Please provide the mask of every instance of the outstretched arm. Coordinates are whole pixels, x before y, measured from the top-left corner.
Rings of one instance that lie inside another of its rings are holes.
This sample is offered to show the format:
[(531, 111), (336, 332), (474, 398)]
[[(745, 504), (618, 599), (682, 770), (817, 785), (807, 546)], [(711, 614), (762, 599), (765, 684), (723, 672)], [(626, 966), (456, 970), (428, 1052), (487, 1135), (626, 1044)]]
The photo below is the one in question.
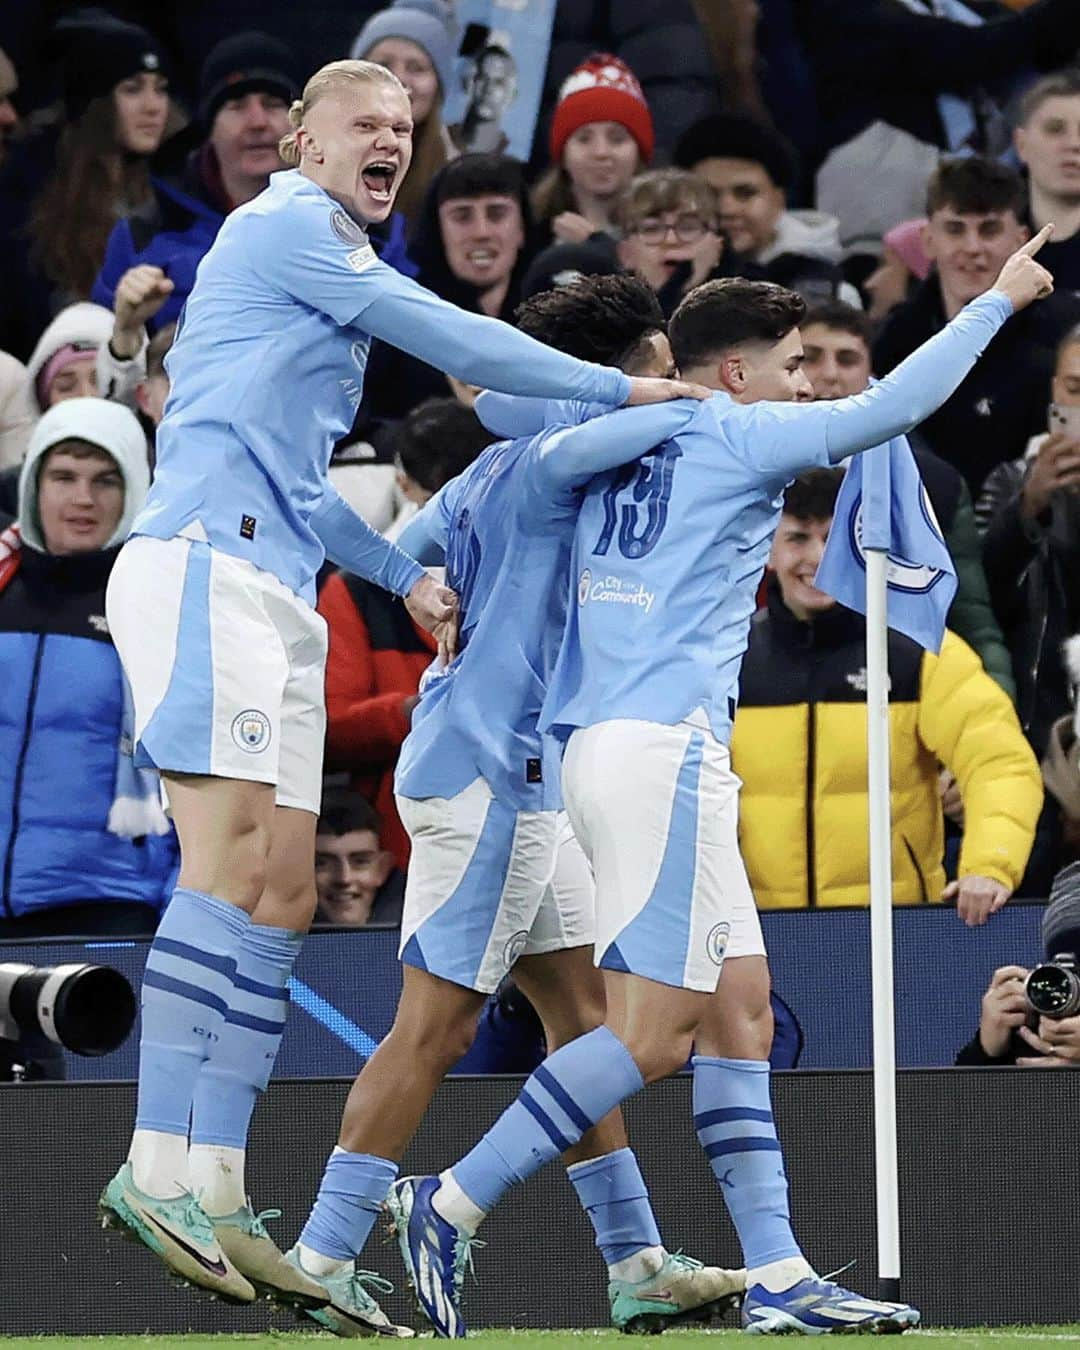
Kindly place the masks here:
[(462, 381), (489, 390), (554, 399), (576, 399), (613, 406), (654, 403), (682, 396), (705, 397), (706, 390), (678, 381), (627, 376), (618, 370), (579, 360), (539, 342), (500, 320), (470, 313), (437, 297), (418, 284), (386, 267), (380, 275), (379, 289), (355, 322), (366, 331)]
[(698, 410), (698, 405), (686, 399), (645, 408), (623, 409), (595, 417), (579, 425), (558, 428), (543, 444), (535, 464), (538, 486), (552, 493), (582, 486), (597, 474), (634, 461), (659, 446), (685, 428)]
[(994, 288), (969, 303), (946, 327), (909, 356), (890, 375), (857, 396), (811, 405), (763, 403), (749, 407), (741, 425), (748, 459), (767, 477), (791, 477), (811, 465), (837, 462), (912, 430), (951, 396), (1009, 316), (1053, 290), (1052, 277), (1033, 257), (1053, 231), (1049, 225), (1007, 260)]

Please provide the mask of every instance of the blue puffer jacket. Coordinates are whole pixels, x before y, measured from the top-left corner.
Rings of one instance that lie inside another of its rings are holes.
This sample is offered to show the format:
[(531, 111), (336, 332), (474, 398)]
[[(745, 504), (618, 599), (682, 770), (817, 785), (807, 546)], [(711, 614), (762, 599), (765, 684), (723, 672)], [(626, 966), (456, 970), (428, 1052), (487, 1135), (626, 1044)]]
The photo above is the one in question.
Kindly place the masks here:
[(175, 835), (130, 840), (108, 832), (105, 825), (115, 793), (118, 744), (122, 719), (122, 685), (119, 659), (104, 627), (104, 589), (117, 549), (94, 555), (55, 558), (24, 547), (20, 568), (0, 596), (0, 916), (13, 917), (76, 902), (133, 901), (163, 906), (176, 861)]
[[(153, 178), (154, 200), (151, 210), (119, 221), (108, 240), (104, 262), (90, 294), (94, 302), (112, 310), (117, 286), (125, 272), (135, 265), (158, 266), (175, 285), (172, 294), (148, 325), (153, 333), (176, 320), (194, 284), (198, 264), (214, 242), (225, 217), (215, 205), (171, 183)], [(385, 224), (370, 229), (371, 241), (381, 259), (404, 275), (415, 276), (417, 270), (406, 255), (405, 218), (395, 211)], [(197, 189), (198, 179), (189, 174), (185, 182)]]

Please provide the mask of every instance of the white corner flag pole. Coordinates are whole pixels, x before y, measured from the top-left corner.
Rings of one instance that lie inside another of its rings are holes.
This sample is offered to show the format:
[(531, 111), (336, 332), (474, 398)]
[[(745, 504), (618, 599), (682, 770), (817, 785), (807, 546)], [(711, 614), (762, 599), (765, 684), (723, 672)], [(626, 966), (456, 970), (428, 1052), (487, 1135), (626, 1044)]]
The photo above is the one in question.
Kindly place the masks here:
[(899, 1194), (897, 1150), (891, 831), (891, 787), (887, 619), (887, 552), (867, 548), (866, 553), (867, 614), (866, 640), (872, 1001), (873, 1011), (873, 1079), (878, 1268), (881, 1298), (898, 1302), (900, 1277)]

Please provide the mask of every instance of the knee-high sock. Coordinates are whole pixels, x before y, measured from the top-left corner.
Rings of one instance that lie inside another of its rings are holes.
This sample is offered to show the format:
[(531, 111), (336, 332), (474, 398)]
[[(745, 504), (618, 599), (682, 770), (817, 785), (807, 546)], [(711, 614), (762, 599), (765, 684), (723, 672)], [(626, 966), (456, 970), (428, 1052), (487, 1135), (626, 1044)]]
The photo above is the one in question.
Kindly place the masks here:
[(593, 1226), (597, 1244), (609, 1269), (620, 1265), (642, 1252), (662, 1248), (662, 1242), (645, 1183), (634, 1154), (629, 1148), (623, 1148), (598, 1158), (572, 1165), (567, 1170), (569, 1178)]
[(693, 1116), (700, 1141), (708, 1156), (743, 1249), (745, 1266), (752, 1269), (802, 1255), (791, 1228), (786, 1174), (772, 1114), (768, 1062), (694, 1056)]
[(303, 933), (253, 923), (245, 930), (236, 953), (236, 971), (225, 1017), (218, 1038), (199, 1073), (192, 1102), (189, 1160), (191, 1186), (209, 1215), (231, 1214), (247, 1203), (244, 1182), (244, 1154), (250, 1120), (260, 1092), (266, 1089), (278, 1051), (288, 1014), (288, 980), (303, 941)]
[(164, 914), (147, 959), (141, 994), (142, 1023), (136, 1127), (130, 1154), (137, 1187), (159, 1196), (175, 1195), (188, 1187), (186, 1144), (191, 1107), (199, 1072), (222, 1028), (235, 970), (235, 952), (251, 920), (245, 911), (218, 898), (178, 887)]
[(313, 1275), (328, 1274), (353, 1259), (363, 1247), (398, 1170), (397, 1163), (366, 1154), (352, 1153), (337, 1147), (328, 1160), (315, 1204), (299, 1239), (301, 1262)]
[[(509, 1187), (532, 1174), (575, 1143), (608, 1112), (643, 1086), (642, 1076), (625, 1045), (607, 1028), (602, 1026), (558, 1049), (530, 1075), (520, 1094), (469, 1154), (450, 1170), (450, 1176), (472, 1206), (487, 1213)], [(438, 1191), (434, 1201), (436, 1209), (452, 1222), (457, 1221), (439, 1205)]]

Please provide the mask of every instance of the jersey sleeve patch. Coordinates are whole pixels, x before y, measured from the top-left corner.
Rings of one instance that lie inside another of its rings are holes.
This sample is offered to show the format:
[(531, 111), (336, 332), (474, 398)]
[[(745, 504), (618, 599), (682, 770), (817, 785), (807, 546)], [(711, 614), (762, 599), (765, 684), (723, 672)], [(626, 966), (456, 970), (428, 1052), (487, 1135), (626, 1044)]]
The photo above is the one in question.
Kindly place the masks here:
[(346, 256), (345, 260), (347, 264), (354, 272), (361, 273), (378, 261), (376, 253), (370, 243), (350, 251)]

